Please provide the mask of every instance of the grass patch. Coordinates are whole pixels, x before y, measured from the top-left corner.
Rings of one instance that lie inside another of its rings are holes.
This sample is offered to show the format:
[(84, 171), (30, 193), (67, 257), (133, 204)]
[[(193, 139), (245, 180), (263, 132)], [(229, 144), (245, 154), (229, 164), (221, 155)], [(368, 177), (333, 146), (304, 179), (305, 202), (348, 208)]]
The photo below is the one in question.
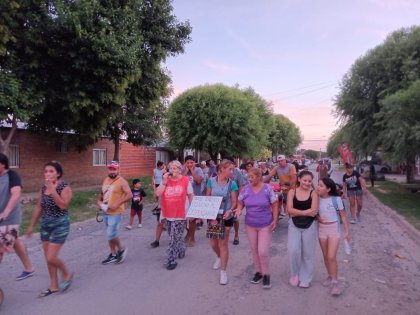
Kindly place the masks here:
[[(79, 189), (75, 191), (73, 189), (73, 197), (69, 209), (70, 219), (72, 223), (84, 221), (95, 217), (97, 208), (96, 203), (97, 197), (100, 190), (100, 185), (97, 189), (83, 190)], [(20, 230), (21, 234), (25, 233), (31, 219), (33, 211), (38, 200), (32, 200), (29, 202), (22, 204), (23, 212), (22, 221)], [(142, 186), (147, 195), (144, 203), (153, 202), (153, 191), (151, 183), (151, 176), (141, 177), (142, 182)], [(128, 182), (131, 188), (132, 179), (128, 179)], [(39, 232), (39, 223), (35, 230)], [(127, 201), (127, 207), (129, 207), (131, 203)]]
[(420, 193), (413, 193), (409, 191), (400, 184), (392, 181), (382, 181), (378, 182), (375, 182), (375, 188), (369, 187), (368, 189), (384, 204), (388, 206), (396, 211), (401, 215), (405, 217), (416, 229), (420, 230)]

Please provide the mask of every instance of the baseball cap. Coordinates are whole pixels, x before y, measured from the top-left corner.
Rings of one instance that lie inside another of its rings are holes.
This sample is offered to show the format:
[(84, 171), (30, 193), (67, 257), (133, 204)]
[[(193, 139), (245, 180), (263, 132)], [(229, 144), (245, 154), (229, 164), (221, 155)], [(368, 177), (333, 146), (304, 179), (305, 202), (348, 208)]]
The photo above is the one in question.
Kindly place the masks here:
[(112, 162), (108, 163), (107, 167), (110, 168), (114, 169), (118, 169), (120, 166), (118, 162), (119, 161), (110, 161)]
[(277, 157), (277, 161), (283, 160), (287, 160), (286, 159), (285, 155), (278, 155)]
[(206, 165), (206, 161), (202, 160), (204, 161), (201, 161), (201, 163), (202, 165)]

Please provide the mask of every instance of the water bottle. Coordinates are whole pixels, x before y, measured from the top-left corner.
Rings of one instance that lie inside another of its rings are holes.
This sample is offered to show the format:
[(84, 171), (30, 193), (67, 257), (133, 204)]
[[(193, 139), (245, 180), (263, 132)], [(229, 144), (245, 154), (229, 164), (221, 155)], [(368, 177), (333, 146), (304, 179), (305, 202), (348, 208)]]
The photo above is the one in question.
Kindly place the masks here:
[(351, 253), (351, 247), (349, 242), (345, 239), (344, 240), (344, 252), (348, 255), (352, 254)]

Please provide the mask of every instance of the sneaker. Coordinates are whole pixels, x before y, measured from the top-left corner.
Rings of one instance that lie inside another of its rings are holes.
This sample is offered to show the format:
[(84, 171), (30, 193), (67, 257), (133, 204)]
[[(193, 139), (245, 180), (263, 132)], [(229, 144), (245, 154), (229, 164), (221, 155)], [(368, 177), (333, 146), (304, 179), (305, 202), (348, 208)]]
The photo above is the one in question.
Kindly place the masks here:
[(125, 227), (126, 230), (131, 230), (132, 228), (132, 226), (130, 225), (128, 225), (126, 226)]
[(289, 284), (294, 287), (298, 286), (299, 282), (299, 279), (297, 274), (296, 276), (292, 276), (289, 280)]
[(125, 259), (127, 255), (128, 250), (127, 246), (125, 249), (119, 251), (116, 257), (117, 257), (116, 259), (116, 263), (119, 264), (123, 262), (124, 262)]
[(310, 287), (310, 283), (304, 282), (300, 282), (299, 285), (300, 288), (309, 288)]
[(352, 218), (351, 220), (350, 218), (350, 223), (352, 224), (356, 224), (356, 220)]
[(159, 247), (159, 241), (156, 240), (149, 245), (153, 248)]
[(16, 277), (16, 281), (24, 280), (25, 279), (30, 277), (34, 275), (35, 271), (30, 272), (24, 271), (22, 271), (22, 273), (20, 275)]
[(332, 281), (331, 282), (331, 289), (330, 294), (334, 296), (339, 296), (341, 294), (341, 290), (339, 286), (338, 281), (334, 280)]
[(221, 266), (221, 261), (219, 257), (218, 257), (214, 263), (212, 268), (215, 270), (219, 269)]
[(174, 270), (177, 266), (177, 262), (173, 261), (172, 261), (168, 262), (168, 263), (166, 267), (167, 270)]
[(328, 276), (324, 281), (322, 284), (324, 287), (329, 287), (331, 286), (331, 282), (332, 280), (331, 276)]
[(117, 259), (117, 255), (113, 255), (112, 252), (106, 259), (102, 261), (102, 264), (105, 265), (116, 261)]
[(138, 224), (138, 228), (142, 228), (143, 227), (142, 224)]
[(220, 282), (218, 282), (222, 285), (226, 285), (228, 282), (227, 274), (226, 271), (221, 270), (220, 273)]
[(262, 274), (258, 272), (256, 272), (252, 280), (251, 279), (251, 283), (258, 284), (256, 283), (260, 283), (263, 278)]
[(269, 275), (264, 275), (263, 278), (263, 287), (264, 289), (268, 289), (271, 288), (270, 277)]

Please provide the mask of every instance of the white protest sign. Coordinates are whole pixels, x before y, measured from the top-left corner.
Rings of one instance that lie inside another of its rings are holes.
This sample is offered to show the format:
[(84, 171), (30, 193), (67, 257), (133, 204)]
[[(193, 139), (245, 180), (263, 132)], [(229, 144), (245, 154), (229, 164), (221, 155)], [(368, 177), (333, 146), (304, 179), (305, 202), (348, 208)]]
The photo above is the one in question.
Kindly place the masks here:
[(192, 218), (212, 219), (216, 219), (217, 215), (218, 214), (223, 197), (215, 196), (194, 196), (191, 204), (187, 212), (187, 217)]

